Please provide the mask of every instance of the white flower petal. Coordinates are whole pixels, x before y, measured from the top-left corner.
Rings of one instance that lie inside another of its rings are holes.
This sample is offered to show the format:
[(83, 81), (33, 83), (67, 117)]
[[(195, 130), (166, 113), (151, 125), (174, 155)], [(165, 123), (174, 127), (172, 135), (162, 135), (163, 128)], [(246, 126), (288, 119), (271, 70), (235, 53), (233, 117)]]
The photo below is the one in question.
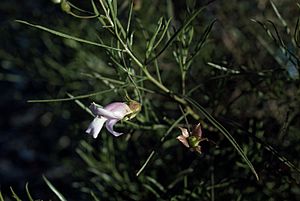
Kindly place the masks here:
[(125, 103), (121, 102), (114, 102), (112, 103), (111, 103), (105, 106), (104, 109), (111, 111), (123, 110), (130, 111), (130, 110), (129, 106)]
[(97, 106), (94, 102), (90, 104), (92, 105), (89, 106), (90, 111), (96, 116), (98, 116), (97, 112), (98, 113), (97, 109), (101, 106)]
[(93, 103), (89, 106), (91, 111), (96, 117), (89, 127), (86, 131), (87, 133), (91, 134), (95, 138), (97, 137), (102, 128), (105, 121), (107, 121), (106, 126), (107, 130), (113, 135), (117, 137), (118, 136), (122, 135), (124, 133), (120, 133), (113, 130), (113, 126), (120, 120), (124, 118), (124, 117), (132, 112), (129, 106), (126, 104), (122, 102), (114, 102), (110, 104), (109, 104), (103, 108), (100, 106)]
[(187, 129), (185, 128), (179, 127), (179, 128), (181, 131), (182, 135), (186, 138), (190, 137), (189, 136), (189, 133)]
[(182, 135), (181, 135), (176, 138), (176, 139), (180, 141), (183, 145), (189, 148), (190, 146), (188, 142), (186, 137)]
[(123, 118), (125, 115), (125, 114), (117, 112), (110, 111), (102, 108), (97, 108), (97, 115), (107, 117), (105, 118), (112, 119), (119, 119), (119, 120)]
[(94, 103), (91, 104), (90, 109), (94, 115), (101, 116), (103, 116), (109, 119), (122, 119), (130, 112), (130, 108), (124, 103), (119, 102), (116, 102), (112, 103), (103, 108), (101, 108)]
[(109, 119), (106, 123), (106, 129), (113, 135), (117, 137), (123, 134), (124, 133), (120, 133), (113, 130), (113, 126), (118, 122), (118, 119)]
[(107, 119), (102, 117), (96, 117), (90, 124), (87, 130), (86, 129), (86, 133), (90, 134), (91, 135), (95, 138), (97, 138), (97, 137), (101, 130), (103, 126), (103, 125)]

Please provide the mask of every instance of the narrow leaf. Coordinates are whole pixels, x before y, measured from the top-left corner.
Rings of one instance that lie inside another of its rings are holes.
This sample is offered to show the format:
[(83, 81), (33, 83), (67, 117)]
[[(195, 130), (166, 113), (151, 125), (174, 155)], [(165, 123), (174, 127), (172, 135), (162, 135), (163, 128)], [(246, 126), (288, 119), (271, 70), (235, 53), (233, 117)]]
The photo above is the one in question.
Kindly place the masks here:
[(164, 37), (167, 32), (167, 31), (169, 28), (169, 26), (171, 22), (171, 17), (166, 23), (164, 26), (164, 28), (162, 33), (160, 37), (154, 46), (153, 50), (154, 48), (155, 50), (160, 43)]
[(34, 201), (34, 200), (31, 195), (29, 191), (28, 184), (27, 182), (25, 186), (26, 190), (26, 191), (29, 201)]
[(161, 30), (163, 21), (163, 18), (161, 17), (158, 22), (158, 26), (157, 26), (156, 30), (151, 38), (147, 44), (146, 50), (147, 48), (146, 55), (146, 59), (148, 59), (151, 54), (151, 53), (153, 49), (154, 43), (158, 34)]
[(89, 94), (82, 95), (70, 97), (68, 98), (49, 99), (32, 100), (28, 100), (27, 102), (30, 103), (41, 103), (56, 102), (69, 101), (73, 100), (89, 98), (89, 97), (96, 96), (98, 95), (107, 93), (112, 91), (115, 89), (107, 89), (109, 90), (104, 90), (102, 91)]
[(214, 24), (218, 21), (217, 20), (213, 20), (206, 28), (204, 32), (201, 36), (200, 40), (197, 43), (196, 47), (194, 51), (191, 55), (191, 57), (187, 60), (191, 61), (194, 57), (198, 55), (198, 54), (202, 48), (208, 37), (210, 32), (211, 32), (212, 29)]
[(294, 38), (295, 43), (298, 48), (300, 48), (300, 47), (299, 38), (300, 40), (299, 34), (300, 30), (299, 29), (299, 20), (300, 18), (298, 17), (295, 28), (293, 36)]
[(28, 22), (20, 20), (16, 20), (16, 22), (23, 24), (28, 25), (33, 27), (50, 33), (61, 37), (64, 38), (87, 44), (96, 46), (101, 47), (107, 49), (118, 51), (123, 51), (123, 50), (116, 48), (115, 48), (98, 43), (90, 41), (73, 36), (57, 31), (47, 28), (43, 26), (32, 24)]
[(126, 30), (126, 34), (128, 38), (129, 35), (130, 28), (132, 16), (133, 6), (133, 1), (131, 1), (130, 6), (128, 17), (127, 27)]
[(199, 104), (194, 100), (190, 98), (186, 97), (185, 96), (185, 100), (189, 102), (191, 104), (198, 110), (224, 135), (229, 141), (241, 156), (251, 170), (254, 174), (257, 180), (259, 180), (258, 174), (257, 173), (252, 164), (248, 158), (245, 154), (242, 149), (229, 132), (213, 117)]
[(160, 191), (165, 192), (166, 191), (163, 185), (160, 183), (155, 179), (153, 177), (147, 176), (146, 179), (151, 183), (157, 187)]
[(144, 184), (142, 185), (156, 196), (156, 198), (160, 198), (160, 196), (158, 192), (153, 188), (149, 185), (148, 184)]
[(276, 6), (272, 0), (270, 0), (270, 2), (275, 13), (280, 21), (284, 27), (287, 33), (288, 33), (289, 35), (290, 31), (286, 22), (281, 15), (278, 10)]
[(15, 192), (14, 192), (12, 187), (10, 187), (10, 189), (12, 193), (13, 199), (14, 197), (16, 201), (21, 201), (21, 200)]
[[(90, 110), (89, 108), (84, 105), (81, 101), (75, 99), (75, 103), (78, 105), (84, 110), (91, 115), (94, 116), (94, 115)], [(70, 98), (74, 98), (74, 96), (72, 94), (68, 93), (67, 94)]]
[(54, 192), (59, 199), (59, 200), (63, 201), (67, 201), (65, 197), (53, 186), (47, 178), (43, 175), (43, 178), (46, 183), (50, 189)]
[(93, 196), (94, 201), (100, 201), (96, 196), (92, 190), (91, 193), (90, 191), (92, 198)]
[(197, 16), (202, 12), (205, 7), (202, 8), (194, 12), (184, 24), (175, 32), (167, 42), (163, 48), (152, 58), (147, 61), (146, 64), (152, 63), (151, 62), (162, 54), (172, 43), (182, 31), (184, 31), (186, 27), (190, 25)]

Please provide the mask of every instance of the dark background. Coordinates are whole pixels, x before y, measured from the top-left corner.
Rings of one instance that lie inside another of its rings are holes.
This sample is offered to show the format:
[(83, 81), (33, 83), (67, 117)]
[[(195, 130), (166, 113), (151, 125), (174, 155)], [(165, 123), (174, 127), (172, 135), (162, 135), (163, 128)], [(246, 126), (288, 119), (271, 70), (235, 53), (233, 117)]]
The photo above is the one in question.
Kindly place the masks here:
[[(61, 10), (60, 6), (49, 0), (32, 0), (22, 1), (0, 1), (0, 93), (0, 190), (6, 196), (11, 195), (10, 186), (22, 197), (26, 196), (25, 185), (28, 181), (30, 191), (34, 197), (46, 200), (56, 199), (43, 180), (43, 174), (70, 200), (77, 200), (81, 193), (78, 189), (81, 185), (78, 178), (85, 176), (85, 167), (75, 150), (78, 146), (80, 140), (85, 138), (84, 131), (91, 117), (80, 109), (74, 102), (36, 103), (28, 103), (27, 100), (36, 99), (48, 99), (66, 97), (66, 92), (76, 95), (102, 90), (101, 84), (94, 80), (89, 80), (83, 74), (94, 70), (96, 64), (106, 61), (103, 50), (71, 42), (16, 22), (16, 18), (69, 33), (86, 39), (97, 40), (97, 24), (87, 20), (75, 19)], [(234, 131), (231, 121), (238, 121), (246, 130), (253, 129), (253, 124), (263, 123), (263, 128), (257, 128), (265, 131), (264, 138), (290, 160), (299, 164), (298, 154), (300, 150), (299, 141), (299, 80), (293, 80), (283, 69), (274, 74), (262, 81), (254, 76), (246, 76), (241, 79), (232, 79), (212, 84), (208, 81), (204, 81), (205, 95), (216, 98), (205, 105), (224, 123)], [(255, 34), (263, 35), (264, 31), (256, 24), (250, 23), (251, 18), (277, 20), (267, 0), (253, 1), (216, 1), (209, 5), (202, 19), (208, 22), (215, 18), (219, 20), (211, 34), (211, 44), (201, 56), (199, 65), (204, 65), (205, 61), (227, 62), (228, 66), (251, 66), (253, 71), (280, 67), (273, 57), (257, 41)], [(253, 185), (258, 189), (267, 182), (271, 183), (268, 189), (280, 187), (282, 183), (291, 184), (285, 194), (275, 196), (281, 197), (299, 198), (297, 178), (289, 168), (268, 152), (261, 152), (262, 158), (257, 159), (257, 165), (265, 179), (263, 183)], [(294, 29), (299, 11), (293, 1), (277, 2), (281, 13)], [(148, 18), (141, 13), (152, 6), (159, 11), (164, 9), (157, 0), (152, 4), (146, 3), (138, 13), (141, 19)], [(178, 22), (183, 18), (183, 1), (174, 1), (174, 9)], [(227, 98), (241, 91), (246, 95), (239, 101), (231, 105)], [(221, 168), (220, 174), (230, 171), (230, 164), (223, 168), (222, 163), (226, 162), (224, 157), (228, 151), (224, 150), (224, 155), (218, 160), (223, 161), (215, 167)], [(91, 9), (90, 4), (77, 1), (71, 1), (82, 8)], [(289, 130), (281, 132), (288, 116), (289, 120)], [(113, 97), (101, 97), (102, 102), (109, 102)], [(252, 181), (240, 181), (234, 184), (242, 188), (242, 184)], [(272, 191), (266, 191), (264, 196), (272, 198)], [(198, 73), (191, 82), (199, 82)], [(91, 145), (97, 147), (97, 142), (90, 140)], [(265, 98), (257, 98), (259, 93), (263, 93)], [(87, 106), (91, 100), (83, 100)], [(247, 142), (249, 138), (239, 137)], [(255, 159), (255, 152), (249, 154)], [(213, 80), (219, 75), (215, 72)], [(99, 66), (99, 71), (103, 71), (103, 67)], [(228, 157), (231, 162), (236, 159)], [(244, 79), (250, 83), (244, 84)], [(272, 44), (271, 40), (265, 40)], [(299, 51), (295, 50), (297, 56)]]
[[(42, 179), (43, 173), (59, 187), (65, 188), (69, 195), (76, 197), (71, 187), (72, 167), (66, 164), (71, 163), (69, 157), (75, 155), (71, 148), (74, 142), (69, 134), (76, 117), (76, 112), (74, 118), (63, 104), (30, 104), (27, 100), (47, 97), (49, 95), (56, 96), (67, 81), (57, 69), (53, 69), (42, 59), (47, 58), (59, 59), (63, 63), (72, 58), (72, 52), (58, 39), (49, 37), (38, 31), (15, 22), (16, 19), (39, 23), (51, 26), (63, 26), (64, 21), (70, 19), (60, 9), (59, 5), (53, 4), (50, 0), (28, 1), (1, 1), (0, 6), (1, 41), (0, 46), (0, 56), (1, 60), (0, 77), (1, 100), (0, 109), (0, 187), (3, 194), (10, 195), (10, 186), (20, 195), (25, 194), (25, 183), (29, 182), (29, 188), (35, 198), (50, 199), (53, 195)], [(56, 48), (61, 45), (62, 49), (52, 49), (51, 43), (56, 44)], [(55, 78), (49, 80), (49, 76)]]

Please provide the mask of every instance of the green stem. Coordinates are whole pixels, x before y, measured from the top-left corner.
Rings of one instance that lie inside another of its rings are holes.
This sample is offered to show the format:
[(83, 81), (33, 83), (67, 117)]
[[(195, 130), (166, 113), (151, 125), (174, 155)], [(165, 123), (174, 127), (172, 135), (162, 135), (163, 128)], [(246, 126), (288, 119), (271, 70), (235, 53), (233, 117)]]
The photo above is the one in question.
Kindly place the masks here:
[(152, 76), (147, 69), (146, 66), (143, 65), (128, 48), (122, 40), (121, 39), (121, 43), (125, 49), (125, 50), (129, 55), (142, 70), (148, 79), (150, 81), (160, 89), (166, 93), (170, 95), (169, 96), (177, 102), (185, 106), (185, 108), (186, 112), (192, 116), (195, 119), (199, 120), (200, 118), (198, 114), (193, 111), (186, 101), (186, 100), (174, 94), (165, 86)]
[[(142, 70), (149, 81), (151, 82), (164, 92), (167, 94), (174, 100), (180, 104), (184, 105), (185, 107), (186, 112), (191, 115), (194, 119), (199, 120), (200, 118), (200, 116), (192, 110), (188, 103), (185, 99), (180, 97), (175, 94), (172, 93), (170, 89), (169, 89), (160, 82), (150, 74), (151, 73), (147, 70), (147, 66), (144, 65), (133, 53), (128, 47), (126, 43), (122, 40), (117, 30), (117, 26), (114, 24), (111, 25), (115, 28), (115, 34), (117, 38), (121, 44), (124, 48), (124, 50)], [(118, 24), (119, 26), (121, 25), (119, 24)]]

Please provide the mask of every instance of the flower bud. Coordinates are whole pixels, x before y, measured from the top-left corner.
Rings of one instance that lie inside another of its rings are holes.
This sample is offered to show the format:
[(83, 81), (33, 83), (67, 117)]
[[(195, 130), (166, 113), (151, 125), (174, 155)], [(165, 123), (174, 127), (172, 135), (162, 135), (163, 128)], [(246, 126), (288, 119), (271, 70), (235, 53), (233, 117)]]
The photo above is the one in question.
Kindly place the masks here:
[(135, 117), (141, 110), (141, 104), (136, 101), (132, 100), (130, 100), (129, 105), (129, 107), (131, 111), (131, 113), (129, 113), (127, 117), (129, 120)]
[(61, 4), (61, 8), (64, 12), (69, 13), (71, 12), (71, 6), (70, 6), (68, 1), (64, 0), (62, 0)]

